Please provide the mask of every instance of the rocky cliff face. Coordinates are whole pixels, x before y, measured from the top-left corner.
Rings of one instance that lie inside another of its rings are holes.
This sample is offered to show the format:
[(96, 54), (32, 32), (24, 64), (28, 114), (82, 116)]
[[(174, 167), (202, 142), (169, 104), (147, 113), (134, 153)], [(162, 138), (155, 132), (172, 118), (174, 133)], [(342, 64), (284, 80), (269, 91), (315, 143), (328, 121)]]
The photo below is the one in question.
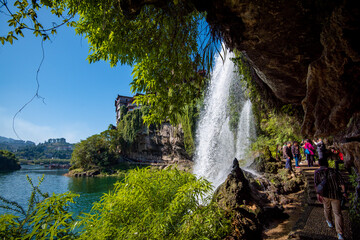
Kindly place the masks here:
[(141, 162), (162, 163), (167, 164), (190, 165), (190, 158), (185, 150), (183, 132), (181, 126), (173, 126), (168, 123), (163, 123), (160, 128), (155, 130), (147, 129), (143, 129), (137, 136), (135, 141), (132, 145), (131, 149), (126, 152), (127, 157), (135, 160)]
[(360, 12), (359, 3), (353, 0), (313, 1), (269, 1), (265, 0), (259, 1), (244, 0), (240, 1), (233, 0), (221, 1), (214, 0), (209, 3), (204, 1), (197, 2), (197, 9), (207, 11), (207, 20), (214, 30), (220, 34), (230, 48), (242, 51), (252, 66), (255, 79), (260, 79), (262, 87), (271, 98), (284, 104), (301, 105), (304, 111), (302, 129), (304, 136), (335, 136), (339, 147), (345, 154), (346, 160), (356, 165), (360, 170), (360, 159), (356, 153), (360, 152), (358, 115), (360, 111), (360, 40)]
[[(184, 0), (189, 6), (189, 11), (193, 8), (203, 12), (207, 12), (207, 21), (211, 26), (214, 32), (222, 37), (228, 47), (242, 51), (250, 63), (257, 83), (265, 90), (269, 99), (285, 104), (302, 107), (304, 114), (302, 121), (302, 131), (305, 136), (335, 136), (340, 148), (345, 154), (346, 161), (355, 161), (360, 170), (360, 157), (354, 153), (360, 152), (360, 135), (359, 124), (352, 124), (358, 121), (360, 110), (360, 16), (360, 3), (355, 0), (290, 0), (286, 1), (260, 0)], [(143, 5), (150, 4), (161, 7), (167, 3), (163, 0), (129, 0), (121, 2), (124, 13), (130, 16), (137, 14)]]
[(302, 105), (305, 112), (303, 124), (303, 132), (307, 135), (329, 136), (337, 133), (345, 128), (350, 119), (359, 110), (359, 90), (350, 86), (358, 85), (360, 80), (359, 51), (358, 38), (360, 18), (358, 5), (353, 1), (258, 1), (232, 1), (215, 1), (201, 8), (208, 12), (207, 20), (223, 37), (225, 41), (230, 48), (239, 50), (245, 53), (257, 76), (265, 83), (276, 98), (285, 104)]

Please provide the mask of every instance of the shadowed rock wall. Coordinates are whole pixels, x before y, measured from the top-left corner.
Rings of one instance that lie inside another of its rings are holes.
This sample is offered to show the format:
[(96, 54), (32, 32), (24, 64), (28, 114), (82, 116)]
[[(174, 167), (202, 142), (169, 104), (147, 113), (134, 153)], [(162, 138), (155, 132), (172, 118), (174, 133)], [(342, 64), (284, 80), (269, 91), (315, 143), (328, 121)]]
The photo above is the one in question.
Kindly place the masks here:
[(242, 51), (249, 61), (257, 77), (268, 87), (266, 92), (284, 104), (302, 105), (305, 114), (303, 118), (302, 131), (305, 136), (335, 136), (338, 146), (342, 150), (349, 165), (353, 164), (360, 170), (360, 126), (359, 122), (360, 98), (360, 3), (354, 0), (324, 1), (276, 1), (230, 0), (222, 1), (215, 0), (211, 1), (197, 1), (197, 8), (208, 12), (207, 20), (214, 30), (219, 33), (230, 48)]

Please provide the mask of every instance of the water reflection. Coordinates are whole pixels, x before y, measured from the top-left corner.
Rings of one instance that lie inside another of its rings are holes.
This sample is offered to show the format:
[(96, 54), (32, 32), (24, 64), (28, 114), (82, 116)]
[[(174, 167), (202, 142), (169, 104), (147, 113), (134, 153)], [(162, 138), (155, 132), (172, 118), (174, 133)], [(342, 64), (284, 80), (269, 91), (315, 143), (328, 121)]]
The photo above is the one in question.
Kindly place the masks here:
[(94, 202), (99, 201), (101, 197), (104, 193), (108, 193), (109, 191), (113, 190), (114, 184), (121, 179), (114, 177), (100, 177), (88, 178), (84, 177), (74, 178), (75, 177), (69, 179), (68, 185), (68, 189), (73, 192), (80, 194), (80, 197), (75, 200), (76, 204), (71, 207), (72, 211), (77, 213), (84, 212), (89, 212), (92, 207)]

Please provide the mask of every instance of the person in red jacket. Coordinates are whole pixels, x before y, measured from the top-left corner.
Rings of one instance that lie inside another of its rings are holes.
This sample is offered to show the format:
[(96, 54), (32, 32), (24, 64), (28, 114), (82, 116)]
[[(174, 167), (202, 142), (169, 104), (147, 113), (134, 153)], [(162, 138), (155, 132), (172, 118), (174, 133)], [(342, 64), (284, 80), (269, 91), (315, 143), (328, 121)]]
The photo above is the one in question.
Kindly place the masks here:
[(339, 170), (339, 164), (344, 164), (344, 160), (343, 155), (340, 151), (334, 148), (332, 148), (331, 151), (333, 153), (337, 156), (337, 160), (335, 162), (335, 169), (338, 170)]
[(314, 158), (314, 153), (315, 149), (314, 148), (310, 142), (309, 138), (308, 140), (307, 138), (305, 141), (304, 147), (303, 145), (307, 161), (308, 161), (308, 167), (309, 167), (313, 166)]

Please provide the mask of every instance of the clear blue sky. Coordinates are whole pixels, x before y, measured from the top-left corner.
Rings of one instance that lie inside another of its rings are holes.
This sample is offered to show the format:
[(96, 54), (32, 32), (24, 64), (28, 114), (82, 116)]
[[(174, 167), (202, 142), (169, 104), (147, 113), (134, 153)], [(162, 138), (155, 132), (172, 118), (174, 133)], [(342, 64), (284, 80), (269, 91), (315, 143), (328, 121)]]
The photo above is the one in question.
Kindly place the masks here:
[[(101, 62), (90, 64), (86, 61), (89, 51), (87, 41), (84, 37), (76, 35), (73, 28), (61, 27), (56, 36), (52, 37), (52, 42), (48, 41), (44, 42), (45, 59), (39, 73), (40, 90), (39, 95), (45, 98), (45, 105), (40, 99), (36, 99), (19, 114), (15, 121), (16, 130), (21, 139), (39, 143), (51, 138), (65, 137), (68, 142), (74, 143), (107, 129), (109, 124), (115, 124), (115, 111), (114, 102), (117, 95), (131, 95), (129, 84), (132, 78), (131, 74), (132, 68), (128, 66), (118, 66), (113, 68), (106, 62)], [(17, 139), (12, 129), (12, 119), (15, 114), (36, 92), (36, 73), (42, 57), (41, 38), (34, 38), (32, 32), (27, 31), (24, 38), (21, 37), (11, 45), (8, 43), (0, 46), (0, 136)], [(0, 35), (5, 36), (8, 29), (4, 15), (0, 15)]]

